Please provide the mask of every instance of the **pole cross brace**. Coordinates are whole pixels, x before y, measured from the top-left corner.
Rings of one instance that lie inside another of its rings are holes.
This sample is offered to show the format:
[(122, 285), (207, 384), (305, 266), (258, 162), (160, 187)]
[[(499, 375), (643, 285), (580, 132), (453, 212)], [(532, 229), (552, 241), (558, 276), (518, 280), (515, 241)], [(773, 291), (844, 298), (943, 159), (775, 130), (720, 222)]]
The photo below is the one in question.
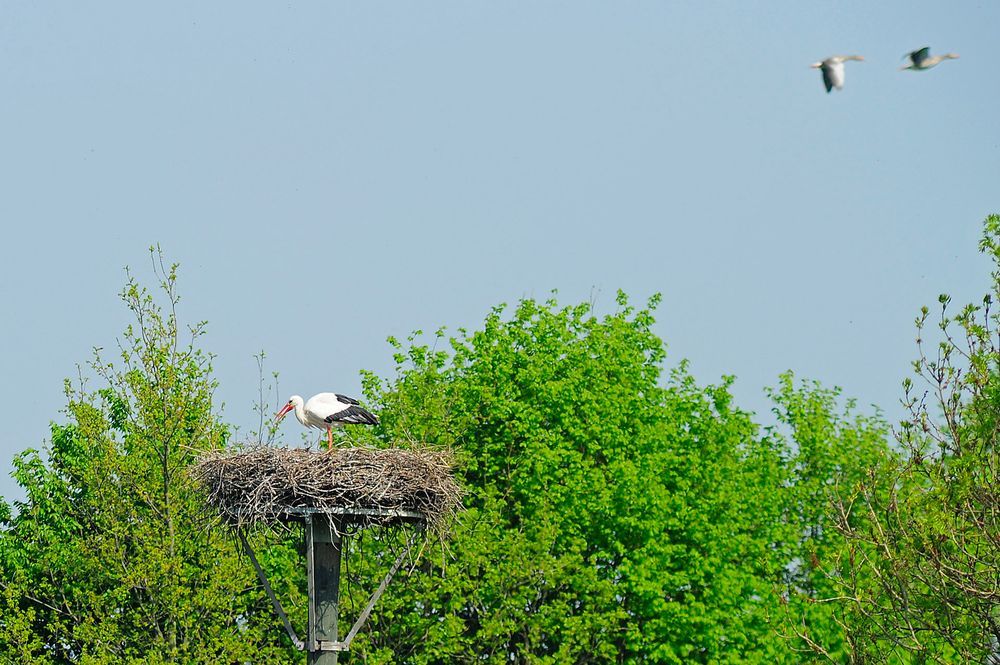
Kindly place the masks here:
[(242, 530), (237, 529), (237, 532), (244, 548), (248, 555), (267, 594), (271, 601), (275, 611), (282, 621), (285, 628), (292, 642), (298, 650), (302, 651), (305, 647), (304, 642), (299, 639), (293, 628), (278, 599), (274, 593), (263, 570), (258, 561)]
[(410, 536), (404, 548), (369, 600), (366, 606), (348, 633), (342, 641), (315, 640), (308, 645), (298, 637), (271, 586), (243, 531), (237, 528), (237, 533), (273, 606), (293, 644), (299, 651), (306, 650), (310, 652), (325, 651), (339, 652), (348, 650), (355, 637), (370, 615), (375, 605), (411, 551), (418, 535), (424, 531), (422, 523)]
[(406, 545), (374, 593), (343, 641), (333, 642), (323, 642), (322, 645), (332, 645), (322, 650), (341, 651), (347, 651), (354, 638), (366, 621), (377, 602), (386, 589), (393, 576), (397, 573), (403, 562), (410, 553), (418, 535), (423, 531), (422, 526), (411, 533)]

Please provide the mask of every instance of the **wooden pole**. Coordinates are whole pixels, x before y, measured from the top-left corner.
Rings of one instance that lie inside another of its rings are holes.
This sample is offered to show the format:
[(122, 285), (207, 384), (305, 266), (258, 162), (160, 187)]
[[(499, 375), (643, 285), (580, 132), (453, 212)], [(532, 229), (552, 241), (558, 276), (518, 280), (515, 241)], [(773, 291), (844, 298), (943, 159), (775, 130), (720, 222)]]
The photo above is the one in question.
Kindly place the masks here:
[(307, 665), (338, 665), (338, 651), (330, 649), (339, 643), (338, 624), (341, 563), (343, 539), (339, 533), (339, 524), (323, 519), (314, 520), (310, 515), (306, 520), (306, 547), (309, 605), (307, 651)]

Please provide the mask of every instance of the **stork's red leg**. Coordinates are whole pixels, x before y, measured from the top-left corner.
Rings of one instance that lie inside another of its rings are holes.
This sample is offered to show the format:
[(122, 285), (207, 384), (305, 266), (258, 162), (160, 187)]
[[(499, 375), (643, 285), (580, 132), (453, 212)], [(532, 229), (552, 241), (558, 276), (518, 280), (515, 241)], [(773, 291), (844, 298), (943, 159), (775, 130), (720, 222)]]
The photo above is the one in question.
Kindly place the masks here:
[(328, 428), (328, 451), (332, 451), (333, 442), (332, 433), (332, 428)]

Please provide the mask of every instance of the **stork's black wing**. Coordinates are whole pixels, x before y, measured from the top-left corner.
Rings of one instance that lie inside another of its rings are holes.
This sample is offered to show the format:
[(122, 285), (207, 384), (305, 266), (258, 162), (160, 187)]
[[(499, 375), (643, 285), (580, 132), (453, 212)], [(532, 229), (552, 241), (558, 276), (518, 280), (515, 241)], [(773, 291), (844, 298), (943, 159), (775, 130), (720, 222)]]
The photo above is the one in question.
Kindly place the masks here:
[(339, 423), (344, 424), (358, 424), (375, 425), (379, 422), (376, 416), (358, 405), (355, 400), (355, 403), (342, 410), (328, 416), (324, 420), (326, 423), (331, 424)]
[(823, 80), (825, 88), (828, 93), (833, 89), (834, 83), (831, 68), (825, 65), (821, 68)]
[(914, 66), (919, 67), (929, 56), (929, 47), (924, 47), (910, 53), (909, 56)]

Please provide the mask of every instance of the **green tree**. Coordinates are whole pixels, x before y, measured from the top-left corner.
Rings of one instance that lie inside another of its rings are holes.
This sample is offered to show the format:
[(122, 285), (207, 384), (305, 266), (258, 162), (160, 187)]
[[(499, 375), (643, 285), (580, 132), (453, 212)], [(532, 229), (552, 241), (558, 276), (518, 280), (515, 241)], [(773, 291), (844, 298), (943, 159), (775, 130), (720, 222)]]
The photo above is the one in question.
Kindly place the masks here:
[(828, 389), (815, 382), (796, 382), (791, 372), (781, 375), (778, 386), (769, 391), (779, 426), (769, 435), (786, 442), (786, 480), (782, 490), (783, 520), (788, 528), (780, 559), (787, 562), (779, 574), (781, 580), (777, 590), (783, 602), (775, 618), (775, 628), (789, 640), (788, 646), (804, 661), (813, 660), (836, 663), (851, 661), (856, 633), (847, 628), (859, 619), (852, 606), (839, 601), (847, 585), (855, 592), (873, 588), (874, 581), (851, 565), (857, 558), (873, 555), (871, 547), (845, 537), (843, 526), (859, 529), (868, 523), (868, 515), (862, 511), (840, 514), (840, 510), (853, 504), (864, 485), (886, 497), (889, 488), (870, 481), (883, 477), (878, 471), (893, 467), (898, 457), (889, 444), (891, 432), (879, 413), (868, 415), (858, 414), (855, 400), (843, 400), (840, 389)]
[[(165, 309), (130, 276), (120, 296), (136, 319), (121, 338), (118, 362), (108, 361), (98, 350), (89, 366), (102, 386), (90, 391), (84, 378), (66, 385), (68, 422), (51, 425), (51, 445), (46, 455), (30, 449), (15, 459), (15, 477), (27, 493), (26, 501), (16, 504), (17, 514), (0, 501), (0, 661), (23, 663), (205, 663), (294, 660), (258, 590), (252, 573), (225, 532), (215, 527), (185, 469), (199, 452), (224, 445), (228, 434), (212, 410), (211, 358), (196, 347), (204, 323), (183, 331), (177, 318), (176, 267), (165, 268), (160, 257), (153, 253), (166, 303)], [(280, 547), (271, 558), (280, 558)]]
[(380, 406), (385, 435), (454, 449), (469, 508), (455, 528), (445, 557), (424, 559), (423, 572), (385, 598), (359, 648), (369, 662), (602, 663), (606, 662), (719, 663), (773, 662), (790, 653), (768, 624), (768, 608), (776, 605), (774, 547), (783, 511), (776, 497), (784, 477), (780, 452), (732, 402), (728, 379), (718, 386), (698, 386), (682, 363), (663, 380), (664, 347), (652, 330), (654, 298), (646, 309), (634, 309), (620, 293), (617, 313), (598, 318), (587, 305), (560, 308), (555, 301), (522, 300), (510, 315), (503, 306), (493, 310), (480, 330), (447, 340), (440, 330), (430, 346), (416, 336), (397, 346), (397, 377), (390, 382), (368, 376), (368, 396)]
[[(979, 249), (993, 260), (992, 288), (979, 305), (971, 304), (952, 315), (949, 296), (941, 295), (936, 344), (927, 341), (930, 310), (924, 307), (917, 321), (919, 357), (914, 364), (918, 382), (904, 381), (905, 401), (911, 413), (896, 434), (903, 453), (898, 464), (883, 466), (861, 483), (856, 497), (841, 502), (834, 514), (838, 526), (858, 552), (853, 562), (853, 575), (845, 586), (843, 605), (855, 618), (847, 626), (854, 647), (852, 660), (861, 663), (906, 662), (970, 663), (998, 662), (1000, 639), (1000, 454), (1000, 351), (996, 342), (1000, 318), (993, 306), (1000, 293), (1000, 216), (988, 217)], [(874, 579), (875, 585), (857, 585), (855, 579)], [(865, 520), (852, 521), (859, 513)]]
[[(810, 657), (861, 662), (887, 640), (884, 625), (870, 621), (888, 575), (879, 558), (887, 546), (870, 536), (884, 515), (915, 485), (880, 470), (896, 468), (881, 419), (838, 408), (839, 393), (784, 377), (771, 394), (781, 428), (763, 431), (733, 403), (728, 376), (718, 385), (698, 385), (683, 362), (666, 373), (664, 344), (652, 331), (657, 297), (638, 310), (619, 293), (616, 312), (599, 318), (589, 306), (522, 300), (513, 311), (497, 306), (478, 330), (447, 339), (441, 330), (428, 345), (418, 333), (396, 346), (396, 375), (390, 381), (366, 374), (366, 392), (381, 413), (382, 428), (358, 435), (368, 443), (444, 446), (454, 451), (467, 507), (439, 556), (417, 557), (414, 573), (393, 584), (355, 644), (354, 657), (373, 663), (523, 662), (528, 663), (797, 663)], [(137, 322), (125, 332), (117, 365), (97, 354), (91, 366), (102, 386), (91, 392), (83, 380), (67, 386), (67, 423), (53, 426), (48, 456), (29, 450), (16, 460), (16, 476), (28, 495), (15, 514), (0, 501), (0, 657), (16, 662), (296, 662), (302, 656), (292, 651), (248, 565), (213, 519), (185, 470), (199, 452), (224, 446), (229, 433), (212, 411), (211, 358), (197, 349), (203, 323), (183, 342), (176, 315), (175, 270), (160, 267), (166, 309), (130, 278), (122, 296)], [(401, 534), (372, 532), (351, 540), (347, 588), (372, 589), (399, 549)], [(258, 537), (258, 550), (281, 596), (302, 597), (298, 556), (286, 542)], [(988, 414), (992, 392), (969, 405)], [(304, 626), (303, 607), (292, 600), (293, 622)]]

